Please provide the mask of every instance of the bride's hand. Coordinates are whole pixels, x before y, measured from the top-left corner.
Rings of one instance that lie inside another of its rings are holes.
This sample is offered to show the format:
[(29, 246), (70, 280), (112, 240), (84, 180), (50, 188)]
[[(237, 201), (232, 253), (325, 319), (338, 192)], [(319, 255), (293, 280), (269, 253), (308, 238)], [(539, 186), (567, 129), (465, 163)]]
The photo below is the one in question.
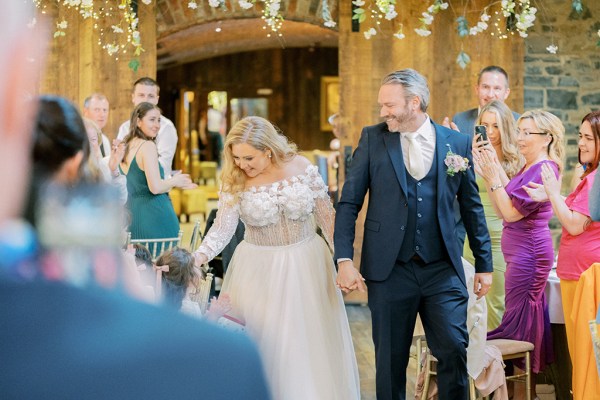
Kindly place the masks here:
[(336, 286), (341, 289), (345, 293), (349, 293), (354, 290), (358, 290), (362, 292), (366, 292), (366, 286), (364, 282), (364, 278), (362, 276), (354, 266), (352, 260), (347, 260), (338, 263), (338, 274), (336, 280)]

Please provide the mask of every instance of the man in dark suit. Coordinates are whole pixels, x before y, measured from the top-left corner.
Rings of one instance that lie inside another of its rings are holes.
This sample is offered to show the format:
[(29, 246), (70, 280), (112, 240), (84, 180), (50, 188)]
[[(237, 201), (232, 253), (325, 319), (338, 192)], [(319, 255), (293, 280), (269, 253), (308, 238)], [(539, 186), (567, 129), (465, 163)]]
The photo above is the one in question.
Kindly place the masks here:
[[(466, 359), (467, 342), (466, 317), (468, 296), (459, 247), (455, 237), (453, 206), (454, 199), (458, 196), (475, 258), (475, 292), (484, 296), (491, 284), (492, 262), (490, 240), (471, 162), (471, 138), (433, 123), (426, 113), (429, 100), (429, 89), (423, 76), (410, 68), (391, 73), (383, 79), (378, 98), (380, 113), (385, 122), (364, 128), (347, 175), (335, 221), (335, 257), (338, 263), (338, 286), (346, 292), (363, 287), (361, 276), (355, 269), (352, 261), (356, 219), (365, 197), (369, 193), (368, 208), (364, 228), (361, 269), (367, 285), (376, 356), (376, 384), (378, 400), (405, 399), (406, 371), (417, 312), (421, 317), (430, 348), (438, 360), (438, 378), (440, 399), (457, 400), (466, 399), (468, 394)], [(444, 161), (457, 161), (451, 168)]]
[(34, 236), (24, 223), (15, 221), (22, 207), (30, 164), (32, 123), (35, 119), (36, 106), (23, 95), (36, 88), (44, 57), (43, 47), (48, 41), (44, 32), (27, 28), (27, 21), (34, 14), (27, 8), (32, 2), (10, 1), (4, 3), (0, 21), (0, 57), (3, 61), (0, 67), (0, 143), (0, 186), (7, 189), (0, 194), (0, 354), (0, 399), (150, 399), (270, 399), (256, 348), (248, 338), (168, 310), (134, 301), (120, 293), (106, 291), (97, 286), (81, 289), (59, 282), (52, 282), (32, 277), (32, 272), (36, 271)]
[[(479, 107), (471, 109), (455, 114), (452, 119), (453, 124), (452, 128), (473, 137), (475, 122), (482, 107), (494, 100), (498, 100), (504, 102), (508, 97), (510, 93), (509, 80), (507, 72), (501, 67), (492, 65), (484, 68), (480, 71), (475, 89), (478, 99)], [(513, 111), (515, 121), (521, 115)], [(445, 124), (448, 122), (445, 120)]]
[[(455, 114), (452, 119), (452, 123), (449, 122), (447, 117), (443, 120), (443, 125), (468, 135), (473, 139), (475, 123), (482, 108), (493, 100), (498, 100), (504, 102), (508, 97), (510, 93), (509, 80), (507, 72), (501, 67), (493, 65), (484, 68), (480, 71), (475, 89), (478, 99), (479, 106), (478, 107)], [(461, 250), (464, 246), (466, 231), (460, 213), (459, 207), (456, 201), (454, 206), (456, 223), (457, 236)], [(513, 110), (513, 115), (516, 120), (521, 116)]]

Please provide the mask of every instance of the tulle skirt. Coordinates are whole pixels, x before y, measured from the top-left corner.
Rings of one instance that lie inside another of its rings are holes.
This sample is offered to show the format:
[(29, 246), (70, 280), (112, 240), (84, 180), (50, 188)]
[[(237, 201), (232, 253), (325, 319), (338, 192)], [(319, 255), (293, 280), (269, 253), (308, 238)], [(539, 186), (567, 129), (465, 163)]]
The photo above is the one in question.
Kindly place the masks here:
[(245, 320), (247, 333), (254, 339), (259, 349), (274, 400), (303, 400), (307, 399), (324, 400), (351, 400), (360, 398), (360, 388), (357, 365), (348, 322), (341, 293), (335, 286), (335, 271), (331, 254), (322, 238), (316, 235), (301, 242), (287, 246), (258, 246), (243, 241), (238, 245), (228, 268), (222, 291), (230, 295), (233, 306), (233, 313)]

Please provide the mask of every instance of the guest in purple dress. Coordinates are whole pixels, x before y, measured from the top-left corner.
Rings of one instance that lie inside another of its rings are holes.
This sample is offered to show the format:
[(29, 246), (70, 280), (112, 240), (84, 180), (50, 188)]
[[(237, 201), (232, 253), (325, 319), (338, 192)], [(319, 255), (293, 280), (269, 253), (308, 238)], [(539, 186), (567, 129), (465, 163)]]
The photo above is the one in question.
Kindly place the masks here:
[[(551, 236), (548, 223), (552, 215), (551, 202), (536, 202), (530, 198), (524, 187), (532, 182), (542, 184), (542, 165), (548, 165), (557, 177), (562, 169), (564, 127), (559, 119), (552, 114), (541, 110), (525, 112), (518, 120), (517, 142), (519, 149), (525, 160), (525, 167), (509, 181), (505, 174), (500, 173), (502, 169), (495, 154), (486, 147), (474, 151), (475, 171), (485, 179), (488, 192), (498, 216), (503, 219), (503, 228), (501, 244), (507, 267), (505, 278), (505, 301), (506, 311), (499, 327), (488, 333), (488, 339), (506, 338), (530, 342), (535, 346), (532, 357), (532, 372), (537, 373), (553, 360), (550, 324), (544, 290), (549, 273), (553, 265), (554, 256)], [(535, 398), (535, 382), (532, 386), (532, 398)]]

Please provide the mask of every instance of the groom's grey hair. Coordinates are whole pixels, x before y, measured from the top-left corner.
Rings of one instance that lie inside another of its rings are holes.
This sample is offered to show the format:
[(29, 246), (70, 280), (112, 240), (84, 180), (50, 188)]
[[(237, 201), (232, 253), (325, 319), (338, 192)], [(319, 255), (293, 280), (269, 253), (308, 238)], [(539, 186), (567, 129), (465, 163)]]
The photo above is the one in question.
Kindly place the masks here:
[(426, 79), (416, 71), (412, 69), (403, 69), (388, 74), (382, 81), (382, 86), (388, 84), (398, 84), (402, 85), (405, 91), (406, 97), (407, 100), (413, 97), (418, 97), (420, 101), (420, 110), (425, 113), (428, 107), (430, 94)]

